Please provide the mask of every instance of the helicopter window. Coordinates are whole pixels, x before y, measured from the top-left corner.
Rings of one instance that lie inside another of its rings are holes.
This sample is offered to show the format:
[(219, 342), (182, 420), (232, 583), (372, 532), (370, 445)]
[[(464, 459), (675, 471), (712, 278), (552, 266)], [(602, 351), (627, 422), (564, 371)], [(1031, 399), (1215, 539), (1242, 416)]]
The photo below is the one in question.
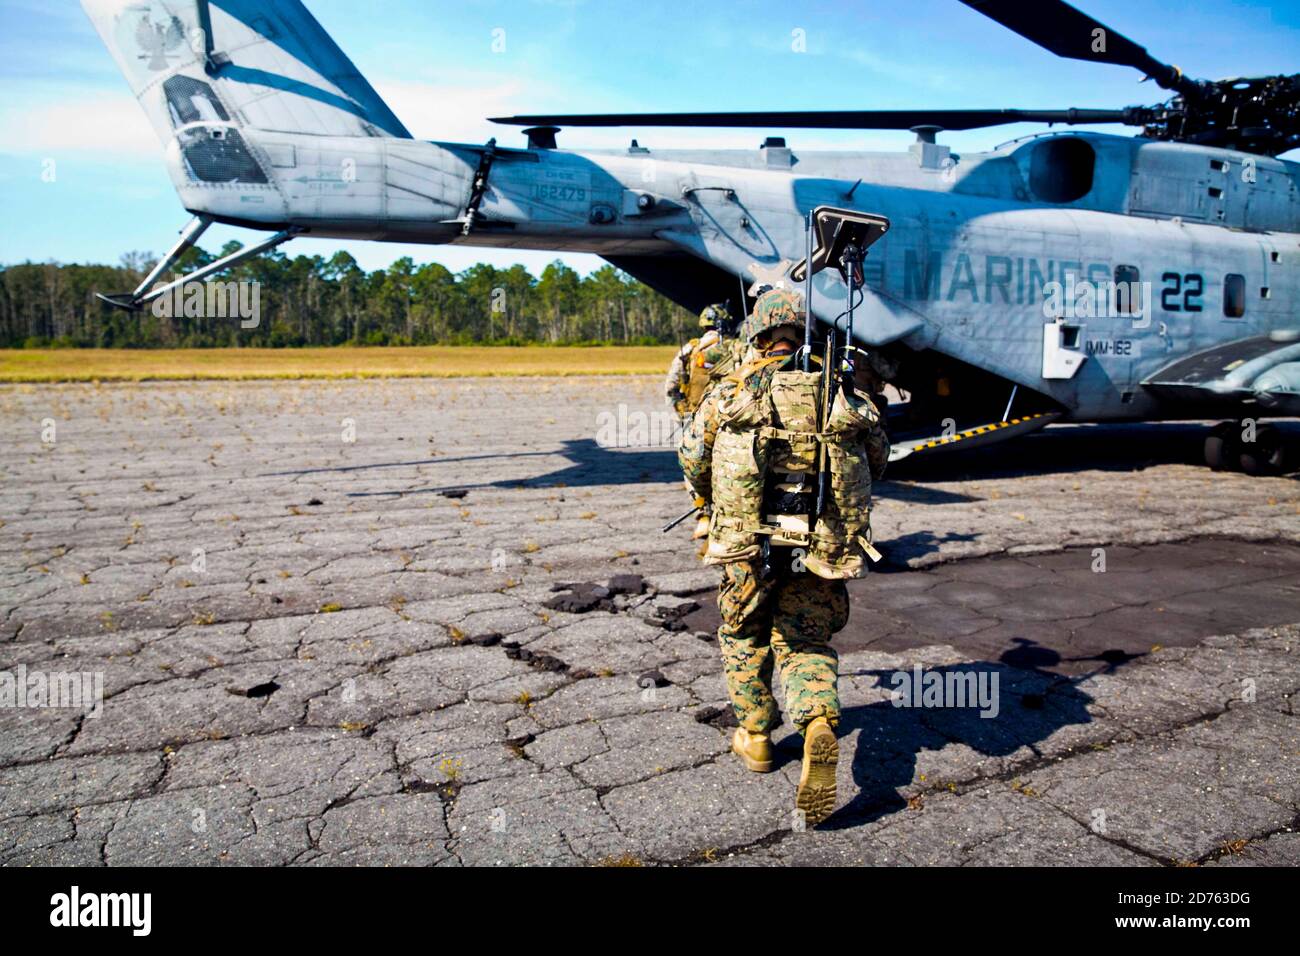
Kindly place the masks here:
[(1114, 309), (1116, 316), (1140, 316), (1142, 312), (1142, 303), (1139, 267), (1129, 265), (1116, 265), (1114, 272), (1114, 294), (1115, 298)]
[(1095, 151), (1087, 141), (1076, 137), (1062, 137), (1043, 141), (1035, 147), (1030, 164), (1030, 188), (1039, 199), (1047, 202), (1066, 203), (1080, 199), (1092, 189), (1095, 161)]
[(175, 75), (163, 83), (164, 94), (168, 103), (170, 118), (174, 127), (200, 121), (229, 121), (230, 117), (208, 84), (182, 75)]
[(1224, 288), (1223, 313), (1225, 317), (1236, 318), (1244, 316), (1245, 307), (1245, 278), (1239, 274), (1229, 274), (1225, 276)]
[[(265, 184), (268, 180), (237, 129), (213, 125), (201, 129), (191, 126), (181, 131), (178, 136), (190, 178), (195, 182)], [(165, 81), (163, 88), (172, 125), (179, 129), (194, 123), (229, 123), (230, 116), (208, 83), (178, 74)]]

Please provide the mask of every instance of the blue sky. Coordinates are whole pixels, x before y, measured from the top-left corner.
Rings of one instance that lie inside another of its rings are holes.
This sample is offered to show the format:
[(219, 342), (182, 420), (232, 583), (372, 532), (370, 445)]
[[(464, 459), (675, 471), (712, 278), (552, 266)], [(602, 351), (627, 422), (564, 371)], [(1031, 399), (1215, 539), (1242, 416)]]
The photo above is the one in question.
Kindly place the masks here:
[[(377, 0), (305, 0), (309, 8), (417, 138), (523, 144), (521, 133), (485, 122), (486, 116), (530, 112), (871, 108), (1110, 107), (1158, 102), (1163, 92), (1128, 69), (1059, 59), (953, 0), (821, 2), (652, 2), (645, 0)], [(0, 206), (4, 211), (0, 261), (116, 262), (127, 250), (164, 250), (186, 219), (161, 165), (158, 143), (76, 0), (0, 0)], [(1185, 3), (1178, 0), (1082, 0), (1078, 6), (1194, 76), (1217, 77), (1300, 71), (1300, 2)], [(906, 132), (775, 130), (571, 130), (560, 133), (561, 147), (624, 146), (632, 136), (651, 146), (756, 147), (766, 132), (785, 135), (794, 148), (904, 149), (912, 137)], [(299, 239), (284, 248), (288, 254), (328, 254), (345, 247), (367, 268), (380, 268), (403, 254), (458, 270), (480, 260), (503, 266), (521, 261), (536, 273), (554, 254)], [(969, 153), (1040, 128), (1021, 125), (944, 135), (941, 140)], [(215, 226), (202, 243), (209, 249), (251, 233)], [(563, 259), (584, 273), (602, 264), (594, 256), (564, 255)], [(791, 50), (793, 30), (804, 30), (806, 53)], [(43, 163), (56, 162), (55, 182), (42, 182)], [(492, 50), (495, 30), (504, 30), (505, 51)]]

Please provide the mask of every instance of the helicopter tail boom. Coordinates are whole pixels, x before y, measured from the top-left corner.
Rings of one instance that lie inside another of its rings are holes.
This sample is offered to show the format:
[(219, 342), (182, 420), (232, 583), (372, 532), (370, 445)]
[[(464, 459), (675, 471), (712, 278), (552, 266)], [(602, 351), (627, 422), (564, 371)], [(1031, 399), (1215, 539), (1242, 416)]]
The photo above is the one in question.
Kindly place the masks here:
[(469, 195), (473, 169), (466, 158), (414, 138), (299, 0), (82, 0), (82, 4), (164, 145), (166, 167), (185, 209), (205, 220), (283, 233), (368, 239), (409, 238), (414, 241), (448, 242)]

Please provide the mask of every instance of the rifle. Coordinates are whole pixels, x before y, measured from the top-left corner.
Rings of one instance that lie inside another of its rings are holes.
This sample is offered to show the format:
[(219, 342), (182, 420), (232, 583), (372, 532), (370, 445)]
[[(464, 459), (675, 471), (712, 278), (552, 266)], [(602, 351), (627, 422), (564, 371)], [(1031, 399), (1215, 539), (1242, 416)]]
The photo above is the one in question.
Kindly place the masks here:
[[(830, 418), (835, 381), (834, 374), (836, 343), (836, 333), (833, 326), (826, 332), (822, 366), (822, 385), (821, 392), (822, 406), (819, 417), (819, 432), (825, 429)], [(817, 519), (823, 514), (829, 479), (828, 454), (825, 443), (821, 442), (818, 448), (818, 461), (817, 492), (814, 511), (810, 518), (809, 532), (815, 532)]]
[(702, 506), (692, 506), (690, 509), (666, 525), (661, 529), (661, 533), (666, 533), (703, 509)]

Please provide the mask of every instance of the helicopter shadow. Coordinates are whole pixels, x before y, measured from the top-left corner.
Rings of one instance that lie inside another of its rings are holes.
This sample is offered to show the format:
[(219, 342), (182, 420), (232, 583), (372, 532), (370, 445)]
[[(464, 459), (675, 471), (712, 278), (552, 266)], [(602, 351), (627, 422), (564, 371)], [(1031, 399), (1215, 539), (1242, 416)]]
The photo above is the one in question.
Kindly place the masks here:
[[(355, 472), (369, 469), (421, 465), (461, 464), (533, 457), (563, 457), (570, 463), (558, 469), (531, 477), (502, 479), (487, 482), (446, 484), (412, 489), (349, 492), (349, 497), (385, 497), (419, 494), (434, 494), (481, 489), (529, 489), (555, 487), (575, 488), (650, 483), (680, 484), (682, 474), (675, 448), (624, 448), (604, 446), (592, 439), (565, 440), (557, 451), (509, 453), (426, 459), (418, 462), (393, 462), (279, 473), (283, 476), (325, 472)], [(882, 481), (876, 488), (877, 497), (924, 505), (938, 505), (977, 500), (970, 496), (944, 490)]]
[[(681, 473), (675, 448), (616, 448), (603, 446), (593, 439), (563, 441), (556, 451), (503, 453), (498, 455), (476, 455), (446, 458), (430, 458), (417, 463), (392, 463), (430, 465), (511, 460), (530, 457), (565, 458), (570, 462), (561, 468), (531, 477), (520, 477), (473, 483), (461, 483), (397, 490), (350, 492), (348, 497), (379, 497), (483, 489), (528, 489), (558, 487), (580, 488), (585, 487), (665, 482), (680, 483)], [(383, 463), (368, 467), (388, 467)]]
[[(886, 478), (874, 485), (875, 497), (914, 504), (944, 504), (976, 501), (974, 496), (913, 483), (997, 479), (1088, 471), (1137, 472), (1166, 463), (1203, 466), (1201, 451), (1207, 426), (1195, 422), (1093, 425), (1054, 425), (1042, 432), (975, 449), (901, 460), (890, 464)], [(598, 485), (680, 481), (681, 473), (675, 447), (621, 448), (604, 446), (592, 439), (564, 440), (556, 451), (527, 451), (278, 471), (258, 477), (294, 477), (317, 474), (362, 473), (379, 469), (531, 458), (568, 458), (569, 465), (534, 477), (396, 491), (354, 492), (357, 497), (425, 493), (481, 488), (531, 488), (566, 485), (585, 487)], [(1276, 422), (1292, 440), (1300, 441), (1300, 423)]]
[(969, 533), (946, 532), (940, 536), (931, 531), (924, 530), (901, 535), (884, 541), (877, 542), (884, 553), (884, 559), (871, 567), (872, 574), (906, 573), (916, 571), (908, 564), (910, 560), (939, 551), (942, 545), (951, 543), (970, 542), (977, 540), (980, 535)]

